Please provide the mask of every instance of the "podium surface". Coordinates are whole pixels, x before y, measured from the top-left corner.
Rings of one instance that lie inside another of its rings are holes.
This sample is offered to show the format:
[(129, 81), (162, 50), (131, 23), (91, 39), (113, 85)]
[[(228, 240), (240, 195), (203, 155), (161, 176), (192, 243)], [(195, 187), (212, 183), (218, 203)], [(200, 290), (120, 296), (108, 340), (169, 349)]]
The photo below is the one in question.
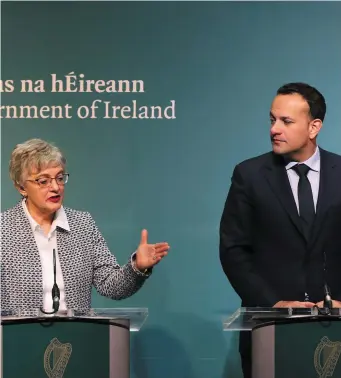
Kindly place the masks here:
[(293, 308), (241, 308), (223, 319), (223, 331), (251, 332), (252, 345), (252, 378), (285, 378), (289, 376), (295, 378), (308, 378), (312, 377), (321, 378), (341, 378), (341, 309)]
[(148, 317), (148, 308), (100, 308), (98, 309), (78, 310), (70, 310), (52, 315), (46, 315), (35, 309), (29, 310), (1, 310), (1, 364), (2, 378), (34, 377), (39, 378), (88, 378), (92, 377), (105, 378), (130, 378), (130, 332), (139, 331)]

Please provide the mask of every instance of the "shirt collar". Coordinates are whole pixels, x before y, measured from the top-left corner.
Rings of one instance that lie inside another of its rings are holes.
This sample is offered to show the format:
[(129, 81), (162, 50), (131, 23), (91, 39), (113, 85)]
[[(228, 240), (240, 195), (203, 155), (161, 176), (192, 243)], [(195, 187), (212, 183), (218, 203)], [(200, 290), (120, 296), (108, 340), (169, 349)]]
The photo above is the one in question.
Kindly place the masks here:
[[(53, 230), (59, 227), (67, 231), (70, 231), (70, 229), (65, 211), (63, 207), (63, 205), (56, 213), (52, 225), (51, 230)], [(34, 231), (40, 226), (33, 218), (29, 212), (26, 203), (26, 199), (22, 199), (22, 205), (25, 213), (30, 223), (32, 230)]]
[(288, 170), (292, 168), (294, 166), (298, 164), (305, 164), (312, 170), (318, 172), (320, 171), (320, 151), (318, 145), (313, 155), (310, 158), (303, 162), (298, 163), (293, 161), (290, 161), (290, 162), (286, 164), (286, 169)]

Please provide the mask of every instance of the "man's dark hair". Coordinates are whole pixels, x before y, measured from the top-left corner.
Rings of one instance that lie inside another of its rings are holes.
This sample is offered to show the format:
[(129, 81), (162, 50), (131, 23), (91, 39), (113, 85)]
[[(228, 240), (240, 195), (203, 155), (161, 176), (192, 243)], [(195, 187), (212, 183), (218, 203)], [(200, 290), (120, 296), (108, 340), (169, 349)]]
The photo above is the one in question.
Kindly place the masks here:
[(310, 116), (314, 119), (319, 119), (323, 122), (326, 112), (326, 105), (324, 97), (317, 89), (305, 83), (296, 82), (298, 83), (289, 83), (282, 86), (277, 90), (277, 95), (285, 95), (292, 94), (296, 93), (301, 95), (307, 102), (309, 106), (310, 110)]

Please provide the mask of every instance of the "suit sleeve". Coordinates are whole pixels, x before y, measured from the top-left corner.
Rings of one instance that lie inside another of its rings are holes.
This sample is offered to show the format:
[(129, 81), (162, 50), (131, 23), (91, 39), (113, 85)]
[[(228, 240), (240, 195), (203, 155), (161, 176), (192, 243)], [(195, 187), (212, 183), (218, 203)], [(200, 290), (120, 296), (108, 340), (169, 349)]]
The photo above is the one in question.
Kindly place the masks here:
[(274, 290), (267, 284), (255, 269), (252, 260), (254, 251), (252, 247), (253, 201), (245, 179), (241, 173), (240, 165), (235, 167), (232, 177), (231, 186), (225, 204), (220, 223), (220, 241), (219, 250), (222, 267), (230, 283), (236, 292), (241, 298), (243, 303), (247, 306), (256, 306), (271, 307), (276, 303), (281, 300), (276, 294)]
[(145, 280), (150, 276), (137, 271), (132, 264), (134, 257), (134, 253), (125, 265), (121, 266), (118, 263), (115, 256), (110, 251), (104, 238), (98, 229), (90, 214), (89, 215), (92, 231), (91, 236), (93, 255), (93, 283), (96, 290), (102, 295), (117, 300), (128, 298), (138, 291), (143, 285)]

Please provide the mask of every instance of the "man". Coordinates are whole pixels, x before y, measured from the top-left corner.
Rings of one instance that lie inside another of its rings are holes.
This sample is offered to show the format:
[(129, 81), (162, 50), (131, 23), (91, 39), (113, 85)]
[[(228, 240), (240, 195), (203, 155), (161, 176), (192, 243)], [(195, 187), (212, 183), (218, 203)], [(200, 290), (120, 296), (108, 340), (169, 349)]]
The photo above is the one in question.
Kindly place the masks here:
[[(226, 201), (220, 224), (220, 258), (223, 269), (230, 283), (242, 300), (242, 306), (255, 307), (311, 307), (316, 305), (323, 308), (324, 284), (328, 282), (333, 299), (333, 307), (341, 307), (341, 231), (341, 157), (318, 147), (317, 137), (322, 127), (326, 111), (326, 105), (323, 95), (313, 87), (303, 83), (290, 83), (279, 88), (272, 104), (270, 114), (271, 127), (270, 132), (272, 151), (238, 164), (234, 169), (231, 186)], [(240, 351), (245, 378), (251, 377), (251, 345), (249, 333), (241, 332), (240, 337)]]

